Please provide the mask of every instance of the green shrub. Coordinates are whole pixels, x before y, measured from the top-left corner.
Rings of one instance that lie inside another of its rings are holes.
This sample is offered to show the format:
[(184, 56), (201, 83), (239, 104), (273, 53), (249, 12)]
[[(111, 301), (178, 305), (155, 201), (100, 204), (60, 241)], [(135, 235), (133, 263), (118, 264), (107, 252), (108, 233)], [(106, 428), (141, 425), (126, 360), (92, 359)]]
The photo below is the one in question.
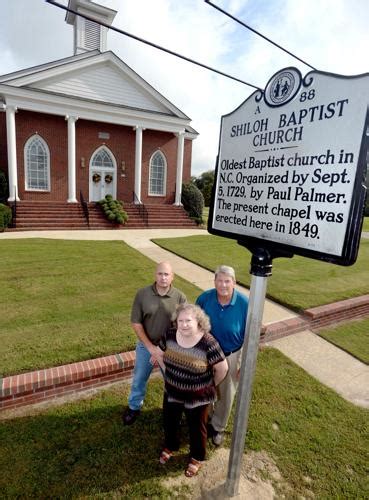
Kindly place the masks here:
[(125, 224), (128, 220), (128, 214), (124, 211), (122, 201), (114, 200), (111, 195), (106, 195), (104, 199), (98, 202), (105, 216), (109, 221), (114, 222), (118, 224)]
[(2, 203), (6, 202), (8, 195), (8, 184), (6, 174), (2, 171), (0, 171), (0, 203)]
[(189, 215), (191, 219), (195, 220), (198, 225), (203, 223), (202, 215), (204, 206), (204, 198), (201, 192), (193, 183), (182, 184), (182, 203), (184, 208)]
[(3, 232), (5, 228), (9, 226), (12, 220), (12, 212), (10, 207), (1, 203), (0, 204), (0, 232)]
[(193, 178), (192, 183), (196, 185), (202, 193), (204, 198), (204, 202), (206, 207), (210, 206), (211, 196), (213, 184), (214, 184), (215, 173), (214, 169), (201, 174), (198, 178)]

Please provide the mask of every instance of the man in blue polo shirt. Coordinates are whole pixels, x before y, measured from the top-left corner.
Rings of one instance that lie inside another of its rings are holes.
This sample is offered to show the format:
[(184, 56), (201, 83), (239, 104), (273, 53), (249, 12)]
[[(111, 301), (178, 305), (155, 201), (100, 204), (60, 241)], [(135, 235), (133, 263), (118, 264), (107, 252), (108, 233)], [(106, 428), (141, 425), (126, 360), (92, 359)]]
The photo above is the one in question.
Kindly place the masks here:
[(236, 282), (234, 268), (222, 265), (215, 270), (215, 288), (203, 292), (197, 299), (196, 304), (200, 306), (210, 318), (211, 324), (211, 332), (219, 343), (226, 357), (229, 368), (227, 375), (219, 386), (219, 399), (214, 405), (213, 411), (208, 425), (209, 433), (214, 444), (218, 446), (223, 442), (225, 430), (231, 410), (238, 383), (241, 354), (244, 338), (248, 306), (248, 300), (246, 296), (235, 289)]

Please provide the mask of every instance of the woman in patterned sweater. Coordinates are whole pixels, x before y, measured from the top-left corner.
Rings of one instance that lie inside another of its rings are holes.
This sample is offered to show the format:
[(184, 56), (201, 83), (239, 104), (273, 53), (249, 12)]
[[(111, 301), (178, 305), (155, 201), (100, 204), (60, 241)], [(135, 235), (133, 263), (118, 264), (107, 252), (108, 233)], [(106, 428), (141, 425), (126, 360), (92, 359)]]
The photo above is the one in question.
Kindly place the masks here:
[(182, 413), (185, 413), (189, 429), (190, 445), (190, 459), (185, 473), (186, 477), (193, 477), (197, 473), (206, 454), (207, 430), (207, 423), (209, 407), (216, 399), (216, 387), (224, 378), (228, 369), (227, 361), (217, 341), (210, 333), (210, 320), (198, 306), (184, 303), (177, 308), (177, 328), (173, 328), (168, 331), (161, 345), (163, 350), (161, 366), (165, 372), (165, 390), (163, 408), (165, 442), (160, 457), (160, 463), (165, 464), (179, 448), (179, 431)]

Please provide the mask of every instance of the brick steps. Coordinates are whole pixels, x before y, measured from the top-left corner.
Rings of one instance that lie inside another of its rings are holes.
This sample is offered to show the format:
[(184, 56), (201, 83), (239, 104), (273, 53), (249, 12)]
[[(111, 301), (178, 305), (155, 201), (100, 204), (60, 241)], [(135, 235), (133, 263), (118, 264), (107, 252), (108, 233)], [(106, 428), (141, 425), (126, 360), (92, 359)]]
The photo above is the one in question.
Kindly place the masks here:
[(124, 207), (129, 217), (128, 223), (126, 225), (127, 229), (135, 227), (164, 228), (183, 228), (196, 227), (196, 223), (189, 218), (183, 207), (171, 205), (145, 205), (147, 212), (147, 224), (144, 223), (141, 218), (138, 206), (133, 204), (126, 204)]
[(17, 203), (17, 207), (16, 230), (20, 231), (37, 230), (79, 230), (88, 228), (84, 213), (81, 205), (62, 202), (21, 201)]
[[(16, 228), (12, 231), (43, 230), (76, 230), (99, 229), (125, 229), (160, 228), (185, 228), (196, 227), (196, 223), (189, 218), (183, 207), (171, 205), (150, 205), (140, 206), (128, 203), (124, 205), (124, 209), (127, 213), (129, 218), (128, 222), (123, 226), (112, 223), (105, 218), (99, 206), (95, 203), (88, 203), (89, 213), (89, 227), (85, 218), (82, 205), (78, 203), (34, 201), (22, 201), (17, 203), (17, 213)], [(146, 219), (142, 219), (142, 211), (146, 213)]]

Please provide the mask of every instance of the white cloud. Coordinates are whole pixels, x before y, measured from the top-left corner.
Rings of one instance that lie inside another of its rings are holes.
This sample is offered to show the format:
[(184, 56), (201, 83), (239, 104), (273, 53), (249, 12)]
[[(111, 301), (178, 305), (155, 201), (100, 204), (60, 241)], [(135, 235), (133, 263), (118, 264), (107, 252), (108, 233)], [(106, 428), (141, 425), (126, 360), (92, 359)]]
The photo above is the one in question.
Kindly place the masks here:
[[(287, 66), (297, 66), (305, 75), (310, 69), (200, 0), (93, 0), (119, 12), (113, 24), (117, 27), (240, 78), (262, 88), (276, 71)], [(269, 0), (212, 0), (218, 5), (320, 70), (344, 74), (357, 74), (369, 71), (367, 51), (369, 44), (369, 31), (367, 27), (369, 16), (369, 2), (365, 0)], [(214, 167), (218, 147), (220, 116), (231, 112), (253, 92), (252, 88), (225, 78), (110, 31), (108, 37), (108, 47), (159, 91), (191, 118), (200, 135), (194, 143), (193, 160), (193, 174), (197, 175)], [(12, 0), (2, 2), (2, 15), (0, 19), (0, 75), (5, 73), (72, 55), (72, 27), (64, 23), (65, 12), (40, 0)], [(65, 6), (68, 0), (61, 0)]]

